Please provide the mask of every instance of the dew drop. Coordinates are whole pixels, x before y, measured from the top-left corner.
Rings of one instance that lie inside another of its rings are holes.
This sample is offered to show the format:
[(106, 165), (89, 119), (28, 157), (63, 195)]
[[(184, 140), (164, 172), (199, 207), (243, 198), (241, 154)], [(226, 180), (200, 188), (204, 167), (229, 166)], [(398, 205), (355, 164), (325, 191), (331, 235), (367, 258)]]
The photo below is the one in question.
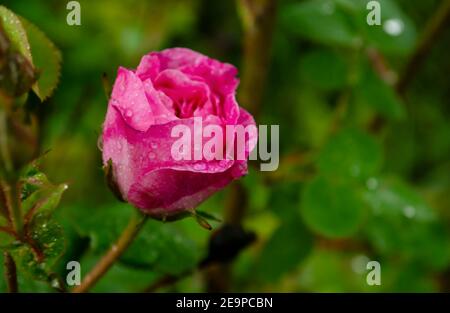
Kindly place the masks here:
[(369, 261), (369, 259), (366, 255), (362, 255), (362, 254), (354, 257), (351, 261), (351, 265), (352, 269), (355, 273), (360, 274), (364, 273), (366, 270), (366, 266)]
[(403, 214), (408, 218), (413, 218), (416, 214), (416, 209), (414, 207), (410, 206), (405, 206), (403, 209)]
[(378, 185), (378, 180), (375, 178), (371, 178), (367, 180), (366, 185), (369, 190), (373, 190), (377, 189)]
[(402, 20), (393, 18), (395, 19), (389, 19), (384, 22), (383, 27), (384, 31), (388, 34), (392, 36), (396, 36), (400, 35), (403, 31), (404, 29), (404, 25), (402, 21)]
[(100, 151), (103, 151), (103, 143), (102, 136), (99, 136), (97, 142), (97, 146)]
[(126, 109), (125, 116), (128, 117), (132, 117), (133, 116), (133, 112), (129, 109), (127, 111)]
[(158, 145), (156, 142), (152, 142), (151, 144), (151, 148), (155, 149), (159, 146)]
[(194, 169), (200, 171), (200, 170), (204, 170), (206, 166), (204, 165), (206, 164), (198, 163), (194, 165)]
[(322, 12), (326, 15), (331, 15), (333, 14), (335, 10), (334, 3), (332, 2), (324, 2), (322, 6)]
[(156, 155), (155, 153), (151, 152), (150, 152), (148, 156), (150, 159), (155, 159)]

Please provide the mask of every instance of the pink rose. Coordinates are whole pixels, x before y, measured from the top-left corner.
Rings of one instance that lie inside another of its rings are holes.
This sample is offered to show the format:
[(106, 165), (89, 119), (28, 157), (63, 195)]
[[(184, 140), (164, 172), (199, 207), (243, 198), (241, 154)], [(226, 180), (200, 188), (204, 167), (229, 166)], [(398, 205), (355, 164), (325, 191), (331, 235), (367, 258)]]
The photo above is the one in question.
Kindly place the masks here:
[(246, 135), (245, 160), (220, 159), (207, 159), (175, 160), (171, 153), (172, 145), (180, 138), (171, 136), (172, 129), (179, 124), (189, 128), (194, 136), (194, 122), (200, 118), (203, 126), (218, 125), (225, 130), (225, 125), (255, 126), (255, 122), (250, 114), (239, 106), (234, 96), (239, 82), (236, 77), (237, 69), (233, 66), (210, 58), (186, 48), (174, 48), (156, 52), (152, 52), (144, 56), (136, 70), (130, 70), (120, 67), (115, 81), (104, 124), (102, 137), (103, 147), (103, 161), (105, 166), (111, 159), (114, 179), (123, 198), (146, 213), (156, 218), (174, 218), (177, 214), (191, 210), (215, 192), (223, 188), (232, 181), (247, 173), (247, 157), (256, 144), (256, 134)]

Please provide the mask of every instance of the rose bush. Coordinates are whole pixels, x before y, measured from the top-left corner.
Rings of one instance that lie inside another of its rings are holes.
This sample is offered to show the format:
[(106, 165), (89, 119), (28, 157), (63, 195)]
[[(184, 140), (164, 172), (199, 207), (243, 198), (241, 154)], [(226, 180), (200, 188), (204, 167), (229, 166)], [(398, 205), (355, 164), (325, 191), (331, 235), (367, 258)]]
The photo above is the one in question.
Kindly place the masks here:
[[(208, 160), (204, 158), (200, 160), (175, 160), (171, 154), (171, 147), (177, 139), (171, 136), (172, 129), (178, 125), (183, 125), (194, 131), (194, 118), (201, 118), (203, 126), (218, 125), (223, 128), (227, 125), (255, 125), (254, 120), (248, 112), (238, 106), (235, 96), (238, 84), (237, 69), (232, 65), (218, 61), (186, 48), (173, 48), (158, 52), (151, 52), (142, 58), (136, 70), (131, 70), (120, 67), (113, 88), (103, 128), (102, 140), (103, 161), (106, 166), (111, 161), (114, 179), (123, 198), (146, 213), (156, 218), (172, 218), (195, 207), (205, 199), (231, 182), (247, 173), (247, 160), (219, 159)], [(245, 156), (247, 157), (256, 144), (256, 134), (246, 135)]]

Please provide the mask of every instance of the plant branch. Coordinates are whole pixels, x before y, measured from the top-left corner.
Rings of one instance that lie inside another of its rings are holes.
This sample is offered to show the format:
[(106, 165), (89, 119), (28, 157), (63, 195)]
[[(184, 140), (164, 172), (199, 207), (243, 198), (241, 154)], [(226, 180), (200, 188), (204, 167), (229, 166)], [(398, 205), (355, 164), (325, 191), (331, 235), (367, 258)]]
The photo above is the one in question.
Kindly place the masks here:
[(397, 89), (400, 94), (403, 94), (424, 61), (431, 50), (437, 38), (444, 29), (450, 18), (450, 0), (443, 0), (433, 15), (427, 23), (415, 50), (409, 59), (401, 75), (397, 85)]
[[(239, 101), (254, 115), (256, 119), (258, 118), (264, 93), (270, 60), (272, 35), (276, 12), (276, 0), (237, 0), (237, 8), (242, 22), (244, 34), (243, 43), (243, 62), (242, 60), (243, 71), (239, 96)], [(225, 208), (225, 222), (232, 225), (240, 225), (245, 215), (247, 195), (242, 185), (237, 181), (232, 184), (230, 197)], [(228, 264), (220, 264), (217, 270), (211, 272), (205, 275), (207, 282), (208, 290), (221, 291), (225, 291), (228, 289), (230, 277), (230, 269)], [(221, 286), (218, 290), (217, 286)]]
[(9, 253), (5, 251), (4, 254), (4, 259), (5, 277), (7, 284), (8, 292), (11, 293), (17, 293), (18, 291), (17, 274), (15, 262)]
[(0, 155), (3, 162), (3, 166), (7, 175), (10, 175), (13, 170), (13, 165), (8, 145), (8, 131), (7, 118), (5, 110), (0, 107)]
[(111, 267), (120, 257), (126, 250), (132, 242), (134, 240), (147, 219), (147, 217), (139, 212), (139, 216), (134, 215), (118, 239), (94, 267), (85, 277), (81, 284), (72, 290), (73, 293), (80, 293), (87, 292)]

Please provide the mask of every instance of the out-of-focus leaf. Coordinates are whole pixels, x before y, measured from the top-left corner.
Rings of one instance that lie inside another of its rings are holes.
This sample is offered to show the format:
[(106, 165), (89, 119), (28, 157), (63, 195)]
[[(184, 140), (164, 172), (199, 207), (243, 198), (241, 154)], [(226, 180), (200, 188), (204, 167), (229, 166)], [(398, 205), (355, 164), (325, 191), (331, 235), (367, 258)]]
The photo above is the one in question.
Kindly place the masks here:
[(62, 57), (60, 52), (53, 43), (42, 31), (25, 19), (21, 18), (21, 21), (27, 33), (35, 66), (40, 73), (39, 78), (33, 87), (33, 90), (42, 102), (52, 94), (58, 83), (60, 74)]
[[(121, 259), (125, 264), (153, 269), (163, 273), (174, 274), (179, 274), (195, 266), (199, 257), (197, 248), (194, 243), (180, 233), (180, 231), (172, 224), (150, 220), (144, 226), (138, 236), (127, 250)], [(115, 204), (107, 207), (98, 208), (94, 211), (87, 210), (82, 208), (76, 207), (71, 208), (68, 213), (74, 227), (81, 236), (89, 237), (91, 241), (91, 247), (94, 253), (100, 253), (109, 248), (112, 243), (115, 242), (127, 224), (131, 215), (135, 209), (128, 205), (124, 204), (120, 205)]]
[(366, 21), (366, 17), (369, 12), (366, 8), (367, 2), (366, 0), (354, 0), (355, 12), (355, 23), (358, 23), (360, 27), (367, 44), (376, 48), (384, 53), (403, 55), (409, 53), (414, 48), (416, 39), (416, 29), (411, 19), (405, 14), (394, 0), (378, 0), (381, 8), (381, 25), (369, 25)]
[(300, 72), (303, 80), (323, 90), (334, 90), (342, 88), (348, 83), (347, 71), (347, 65), (344, 59), (339, 55), (331, 51), (323, 50), (317, 50), (305, 55), (300, 63)]
[(262, 175), (260, 175), (254, 171), (250, 171), (248, 175), (242, 180), (244, 187), (248, 190), (249, 202), (249, 208), (256, 211), (266, 208), (269, 196), (270, 196), (270, 190), (264, 183)]
[[(363, 271), (359, 271), (360, 265), (354, 263), (364, 263), (368, 261), (367, 256), (361, 255), (353, 255), (345, 254), (339, 251), (329, 251), (320, 249), (316, 249), (306, 260), (299, 278), (299, 285), (308, 291), (321, 292), (347, 292), (351, 291), (355, 292), (362, 291), (366, 291), (367, 287), (366, 279), (365, 264), (360, 264), (364, 266)], [(373, 290), (377, 291), (378, 289)]]
[[(153, 282), (158, 276), (158, 274), (147, 269), (131, 267), (117, 261), (111, 268), (93, 288), (91, 292), (141, 292)], [(84, 273), (94, 266), (98, 262), (98, 258), (91, 254), (81, 260), (80, 263)]]
[[(275, 282), (285, 274), (295, 269), (308, 254), (312, 247), (312, 236), (299, 218), (295, 216), (281, 224), (274, 232), (265, 245), (256, 265), (259, 276), (262, 280), (269, 282)], [(276, 258), (273, 257), (276, 253)]]
[(319, 177), (306, 185), (302, 195), (301, 207), (301, 211), (306, 224), (313, 230), (327, 237), (346, 237), (355, 233), (359, 228), (365, 216), (365, 208), (357, 189), (357, 187), (343, 182), (333, 181), (323, 177)]
[(389, 118), (396, 119), (404, 118), (405, 114), (404, 105), (393, 88), (385, 83), (385, 82), (375, 75), (373, 71), (367, 68), (355, 89), (358, 103), (366, 104), (372, 107), (379, 113)]
[(369, 238), (378, 251), (387, 254), (393, 254), (416, 260), (434, 268), (442, 268), (448, 265), (450, 261), (450, 242), (448, 232), (438, 219), (435, 213), (420, 196), (417, 192), (398, 180), (391, 180), (371, 178), (368, 182), (368, 190), (365, 195), (366, 200), (373, 212), (373, 216), (369, 221), (365, 230)]
[(329, 176), (333, 176), (337, 178), (345, 179), (366, 178), (376, 173), (380, 169), (382, 159), (381, 150), (378, 143), (370, 136), (356, 129), (344, 129), (330, 139), (328, 143), (323, 148), (319, 156), (318, 162), (318, 166), (322, 174)]
[(432, 209), (416, 191), (401, 181), (392, 179), (381, 179), (373, 177), (367, 180), (367, 188), (368, 190), (365, 195), (365, 198), (372, 209), (374, 214), (377, 215), (403, 216), (416, 219), (420, 221), (431, 221), (435, 220), (436, 216)]
[(290, 32), (315, 41), (325, 44), (336, 44), (347, 47), (354, 47), (360, 44), (361, 40), (358, 36), (355, 28), (351, 25), (350, 21), (343, 11), (339, 8), (333, 0), (309, 0), (284, 6), (281, 15), (281, 21)]
[[(164, 273), (174, 275), (178, 275), (195, 267), (200, 257), (198, 249), (194, 242), (185, 237), (181, 232), (172, 225), (150, 220), (145, 226), (140, 235), (129, 248), (122, 258), (122, 261), (126, 264), (138, 266), (145, 266), (159, 273)], [(150, 258), (146, 255), (150, 253)], [(151, 253), (152, 250), (156, 253)]]

